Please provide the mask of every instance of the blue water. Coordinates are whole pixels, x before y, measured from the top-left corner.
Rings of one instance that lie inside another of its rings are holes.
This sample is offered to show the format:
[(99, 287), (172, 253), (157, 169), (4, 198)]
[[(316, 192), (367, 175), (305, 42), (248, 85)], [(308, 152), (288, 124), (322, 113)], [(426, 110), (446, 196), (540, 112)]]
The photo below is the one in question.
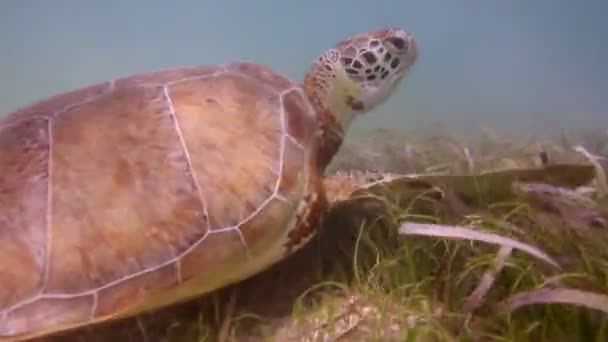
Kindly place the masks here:
[(209, 1), (113, 0), (93, 1), (71, 0), (1, 0), (0, 8), (0, 113), (6, 113), (36, 99), (84, 85), (137, 72), (187, 64), (204, 64), (246, 59), (266, 64), (296, 80), (301, 79), (311, 60), (326, 47), (351, 34), (382, 26), (399, 26), (411, 31), (418, 39), (420, 54), (419, 61), (402, 88), (388, 103), (358, 122), (356, 127), (385, 126), (411, 128), (422, 122), (438, 122), (457, 127), (476, 127), (483, 125), (514, 130), (535, 130), (547, 127), (608, 127), (608, 1), (540, 0), (477, 1), (470, 0), (292, 1)]

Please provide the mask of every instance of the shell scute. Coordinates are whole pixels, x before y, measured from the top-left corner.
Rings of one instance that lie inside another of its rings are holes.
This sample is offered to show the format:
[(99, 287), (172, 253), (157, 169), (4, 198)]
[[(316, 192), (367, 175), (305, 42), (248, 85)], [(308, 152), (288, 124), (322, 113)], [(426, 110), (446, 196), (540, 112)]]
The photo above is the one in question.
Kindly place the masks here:
[(287, 137), (284, 138), (283, 145), (282, 164), (280, 182), (278, 186), (277, 193), (281, 196), (292, 200), (303, 195), (304, 176), (305, 177), (306, 154), (304, 150), (292, 140)]
[(222, 71), (223, 69), (217, 66), (195, 65), (161, 70), (130, 76), (118, 79), (115, 82), (115, 87), (119, 89), (122, 88), (127, 88), (135, 86), (153, 86), (157, 85), (164, 86), (187, 80), (205, 77), (210, 77)]
[(306, 145), (310, 144), (314, 136), (317, 127), (317, 123), (312, 106), (310, 104), (306, 99), (301, 89), (295, 88), (282, 95), (282, 100), (285, 116), (287, 134), (300, 144), (302, 145)]
[(270, 171), (278, 168), (281, 127), (279, 97), (274, 93), (260, 86), (256, 81), (234, 74), (223, 74), (215, 78), (192, 80), (170, 86), (168, 93), (173, 101), (173, 109), (181, 130), (182, 137), (190, 155), (194, 177), (199, 185), (206, 204), (211, 230), (223, 229), (236, 226), (244, 219), (253, 213), (265, 200), (271, 196), (279, 175)]
[(102, 317), (115, 314), (120, 314), (122, 310), (129, 307), (134, 304), (133, 300), (148, 296), (152, 296), (164, 290), (171, 288), (178, 284), (179, 278), (176, 261), (149, 272), (141, 273), (118, 282), (114, 285), (103, 288), (97, 292), (98, 299), (95, 311), (93, 314), (96, 317)]
[(41, 118), (33, 118), (27, 121), (22, 121), (0, 130), (0, 211), (0, 259), (3, 264), (0, 271), (0, 309), (14, 304), (22, 298), (30, 297), (41, 290), (46, 256), (47, 233), (47, 222), (46, 217), (47, 207), (49, 138), (48, 133), (48, 120)]
[(49, 261), (49, 270), (45, 293), (76, 293), (94, 289), (142, 270), (154, 267), (175, 257), (206, 233), (206, 223), (202, 214), (203, 208), (192, 178), (189, 174), (189, 166), (167, 102), (161, 88), (124, 88), (113, 95), (68, 111), (53, 120), (52, 130), (51, 185), (52, 212), (49, 231), (51, 251)]
[(100, 83), (53, 96), (16, 110), (10, 113), (0, 121), (0, 127), (11, 124), (16, 121), (28, 120), (34, 117), (52, 117), (60, 114), (65, 111), (91, 101), (100, 97), (111, 93), (114, 88), (114, 81)]
[(251, 258), (255, 258), (260, 255), (271, 249), (276, 242), (276, 237), (281, 235), (290, 220), (295, 212), (295, 203), (289, 202), (284, 199), (275, 198), (271, 199), (249, 220), (241, 227), (241, 230)]
[(258, 82), (258, 84), (263, 85), (272, 89), (277, 93), (283, 92), (293, 86), (291, 81), (283, 76), (274, 72), (270, 67), (251, 62), (242, 62), (238, 63), (234, 63), (227, 65), (226, 70), (242, 74), (249, 77)]
[(4, 320), (0, 320), (0, 336), (25, 334), (29, 332), (33, 329), (40, 332), (47, 330), (52, 330), (57, 326), (65, 326), (78, 325), (91, 319), (91, 314), (95, 301), (94, 295), (90, 294), (76, 297), (64, 298), (43, 298), (37, 299), (20, 307), (8, 312)]
[(245, 264), (248, 260), (246, 247), (243, 243), (239, 232), (236, 228), (226, 231), (216, 232), (208, 234), (204, 239), (197, 244), (180, 259), (179, 264), (180, 275), (184, 288), (179, 290), (187, 293), (196, 288), (212, 288), (225, 282), (230, 276), (231, 271)]

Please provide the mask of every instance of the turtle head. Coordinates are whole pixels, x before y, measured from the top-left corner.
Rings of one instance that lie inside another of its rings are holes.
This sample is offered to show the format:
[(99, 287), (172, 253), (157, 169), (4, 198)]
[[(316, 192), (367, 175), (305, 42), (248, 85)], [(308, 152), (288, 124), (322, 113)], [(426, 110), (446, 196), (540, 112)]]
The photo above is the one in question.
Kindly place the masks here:
[(329, 49), (323, 52), (315, 61), (304, 82), (304, 88), (316, 108), (317, 112), (330, 114), (339, 125), (345, 131), (356, 116), (372, 110), (385, 101), (394, 91), (417, 59), (418, 53), (415, 39), (410, 33), (398, 28), (383, 28), (352, 36), (339, 42)]

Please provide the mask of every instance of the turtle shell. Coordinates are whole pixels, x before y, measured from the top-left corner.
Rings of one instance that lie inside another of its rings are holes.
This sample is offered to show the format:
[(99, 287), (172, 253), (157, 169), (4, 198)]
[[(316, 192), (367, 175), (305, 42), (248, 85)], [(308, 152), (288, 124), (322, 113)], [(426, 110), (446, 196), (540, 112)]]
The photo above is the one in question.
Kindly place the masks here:
[(299, 87), (266, 67), (246, 62), (217, 66), (195, 66), (141, 74), (91, 86), (47, 99), (7, 115), (0, 122), (0, 340), (39, 336), (83, 325), (131, 315), (186, 299), (246, 278), (279, 260), (283, 253), (288, 231), (297, 223), (295, 217), (311, 175), (311, 142), (317, 126), (314, 111)]

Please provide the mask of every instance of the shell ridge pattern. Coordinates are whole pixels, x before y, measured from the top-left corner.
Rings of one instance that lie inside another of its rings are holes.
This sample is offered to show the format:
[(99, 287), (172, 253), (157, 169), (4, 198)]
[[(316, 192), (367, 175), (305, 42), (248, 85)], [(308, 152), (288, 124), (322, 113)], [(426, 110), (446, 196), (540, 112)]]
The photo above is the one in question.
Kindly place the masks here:
[[(274, 198), (292, 205), (290, 201), (280, 194), (280, 186), (282, 179), (286, 139), (290, 139), (299, 148), (305, 148), (289, 134), (286, 126), (285, 111), (283, 104), (283, 96), (294, 90), (299, 90), (295, 86), (280, 92), (280, 116), (282, 133), (280, 140), (278, 176), (272, 193), (259, 207), (238, 223), (232, 226), (208, 231), (205, 235), (181, 253), (166, 261), (157, 265), (109, 282), (103, 286), (74, 293), (44, 293), (44, 287), (39, 294), (23, 300), (0, 311), (0, 319), (5, 320), (10, 312), (41, 299), (68, 299), (89, 296), (93, 296), (93, 304), (91, 310), (91, 317), (93, 317), (97, 307), (99, 291), (111, 287), (139, 276), (153, 272), (175, 262), (178, 273), (178, 279), (181, 283), (179, 261), (198, 246), (211, 234), (217, 234), (228, 231), (237, 231), (241, 241), (247, 250), (247, 245), (240, 227), (258, 215)], [(175, 122), (178, 129), (178, 123), (169, 94), (169, 86), (190, 80), (210, 78), (229, 73), (238, 75), (254, 81), (259, 82), (253, 78), (242, 73), (228, 71), (222, 64), (219, 70), (211, 74), (185, 78), (166, 83), (155, 85), (163, 87), (164, 94)], [(102, 93), (65, 107), (51, 114), (50, 117), (39, 116), (49, 121), (49, 128), (53, 118), (67, 111), (106, 95), (114, 90), (116, 81), (108, 82), (108, 89)], [(50, 249), (46, 256), (47, 262), (45, 266), (45, 277), (42, 282), (44, 286), (48, 269), (50, 254)], [(184, 149), (187, 150), (180, 130), (178, 133)], [(189, 170), (193, 177), (189, 154), (187, 154)], [(269, 86), (262, 84), (265, 89), (272, 90)], [(50, 240), (47, 240), (47, 248), (50, 248)], [(141, 84), (137, 86), (150, 86), (150, 84)], [(47, 228), (47, 239), (51, 229)], [(202, 195), (199, 191), (201, 201), (204, 201)], [(49, 202), (52, 199), (49, 194)], [(205, 222), (209, 219), (207, 215)], [(205, 204), (205, 214), (207, 214)], [(198, 184), (195, 179), (199, 192)]]
[[(284, 100), (284, 96), (289, 93), (293, 91), (298, 92), (301, 96), (301, 90), (297, 87), (292, 87), (285, 90), (280, 94), (280, 103), (281, 111), (280, 109), (281, 123), (283, 132), (283, 136), (292, 141), (296, 146), (302, 150), (305, 150), (305, 147), (292, 136), (288, 132), (286, 121), (286, 117), (287, 113), (285, 111)], [(282, 153), (285, 148), (285, 142), (281, 140), (281, 147)], [(276, 192), (278, 196), (279, 184), (280, 182), (277, 183)], [(281, 154), (280, 164), (282, 165), (284, 161)]]
[[(5, 122), (1, 124), (0, 125), (0, 130), (16, 125), (28, 120), (50, 120), (50, 116), (38, 115), (34, 115), (34, 116), (22, 118), (15, 118), (9, 122)], [(52, 113), (51, 112), (51, 116), (56, 114)], [(2, 118), (6, 118), (9, 116), (6, 116)]]
[[(281, 117), (281, 122), (283, 133), (283, 137), (281, 143), (281, 154), (280, 159), (279, 178), (275, 191), (275, 197), (280, 200), (292, 206), (293, 204), (283, 196), (279, 192), (280, 181), (281, 181), (282, 168), (284, 161), (284, 157), (283, 155), (286, 143), (283, 139), (288, 139), (299, 148), (305, 151), (305, 147), (292, 136), (288, 132), (286, 121), (286, 117), (287, 113), (285, 113), (284, 98), (285, 95), (293, 91), (297, 91), (301, 96), (303, 91), (298, 87), (290, 87), (282, 92), (280, 95), (280, 105), (281, 109), (280, 113)], [(312, 107), (308, 101), (306, 101), (308, 109), (312, 112)], [(308, 190), (308, 184), (306, 181), (304, 192), (306, 193)]]
[[(0, 129), (12, 126), (28, 120), (43, 119), (47, 121), (48, 148), (47, 193), (46, 229), (45, 263), (43, 267), (43, 272), (40, 290), (38, 294), (14, 304), (0, 311), (0, 319), (5, 320), (10, 312), (22, 306), (33, 302), (39, 299), (47, 298), (44, 292), (48, 278), (51, 252), (51, 234), (52, 202), (52, 140), (52, 127), (53, 119), (65, 112), (96, 100), (113, 92), (116, 83), (115, 80), (107, 81), (107, 88), (100, 94), (86, 97), (72, 104), (66, 106), (58, 110), (50, 112), (45, 115), (41, 114), (28, 117), (16, 118), (7, 123), (0, 124)], [(68, 298), (81, 296), (83, 294), (78, 294), (73, 296), (71, 294)]]
[(80, 106), (96, 100), (97, 99), (112, 93), (115, 89), (116, 81), (112, 80), (106, 83), (108, 83), (107, 89), (103, 93), (93, 96), (84, 99), (75, 103), (66, 106), (60, 110), (56, 111), (56, 112), (51, 114), (51, 118), (55, 118), (63, 113)]
[(209, 221), (209, 217), (207, 203), (203, 195), (201, 187), (196, 177), (195, 172), (193, 168), (189, 150), (185, 142), (180, 125), (179, 121), (175, 112), (174, 105), (169, 93), (169, 86), (164, 86), (163, 90), (165, 99), (169, 108), (170, 114), (175, 124), (175, 128), (181, 144), (183, 151), (185, 155), (188, 167), (187, 171), (192, 179), (197, 191), (198, 196), (200, 201), (205, 215), (204, 220), (208, 225)]
[[(39, 112), (37, 115), (21, 117), (13, 117), (10, 114), (4, 117), (12, 119), (8, 122), (4, 122), (0, 125), (0, 129), (13, 126), (24, 121), (35, 119), (42, 119), (49, 120), (60, 115), (65, 112), (83, 105), (96, 100), (97, 99), (112, 93), (115, 88), (116, 81), (114, 80), (105, 82), (106, 88), (99, 94), (86, 96), (82, 99), (66, 106), (60, 109), (53, 111), (49, 113)], [(41, 103), (35, 103), (29, 107), (35, 107)], [(24, 109), (17, 109), (16, 112), (20, 112)]]
[[(207, 234), (217, 234), (228, 231), (237, 231), (242, 242), (247, 250), (248, 250), (246, 242), (242, 233), (240, 227), (245, 224), (257, 215), (261, 211), (274, 199), (276, 199), (291, 205), (293, 204), (281, 194), (279, 190), (282, 179), (284, 161), (284, 157), (286, 146), (286, 139), (292, 140), (299, 148), (304, 149), (304, 147), (288, 134), (285, 117), (286, 115), (283, 103), (283, 96), (298, 88), (292, 87), (281, 92), (279, 96), (280, 106), (280, 112), (281, 128), (282, 132), (280, 140), (279, 159), (279, 167), (277, 180), (275, 184), (273, 192), (268, 198), (264, 200), (260, 206), (246, 217), (233, 226), (226, 227), (212, 230)], [(204, 241), (201, 239), (192, 245), (192, 246), (182, 253), (182, 257), (194, 249)], [(258, 81), (251, 77), (237, 72), (235, 74), (253, 81)], [(265, 85), (263, 85), (265, 89), (272, 90)]]
[(52, 188), (53, 180), (52, 164), (53, 156), (52, 158), (53, 150), (53, 141), (52, 118), (49, 118), (47, 122), (48, 145), (47, 178), (47, 191), (46, 230), (46, 236), (44, 264), (40, 293), (45, 291), (48, 279), (51, 255), (52, 229), (52, 205), (53, 195)]
[[(197, 243), (201, 242), (206, 239), (210, 229), (209, 224), (209, 215), (207, 202), (203, 195), (201, 187), (196, 177), (192, 163), (189, 150), (185, 142), (177, 115), (176, 115), (172, 99), (170, 95), (169, 85), (164, 85), (163, 90), (164, 96), (168, 106), (170, 114), (174, 122), (176, 131), (178, 136), (187, 162), (188, 168), (187, 172), (192, 180), (197, 192), (203, 211), (203, 220), (207, 226), (207, 230)], [(174, 262), (178, 265), (176, 269), (178, 284), (182, 281), (181, 269), (179, 261), (180, 257), (178, 256)]]
[[(0, 129), (12, 126), (27, 120), (38, 119), (42, 119), (47, 120), (48, 124), (49, 146), (47, 205), (47, 214), (45, 262), (40, 292), (36, 295), (16, 303), (0, 311), (0, 318), (3, 320), (7, 318), (8, 313), (26, 305), (42, 299), (67, 299), (90, 295), (94, 295), (94, 304), (91, 312), (96, 308), (98, 291), (112, 286), (140, 275), (152, 272), (169, 264), (174, 263), (180, 259), (185, 253), (176, 257), (172, 258), (158, 266), (152, 267), (108, 283), (101, 287), (70, 294), (60, 293), (51, 294), (45, 293), (46, 283), (48, 279), (50, 260), (52, 249), (51, 243), (52, 193), (52, 184), (51, 179), (52, 171), (52, 125), (53, 119), (65, 112), (96, 100), (111, 93), (115, 90), (116, 80), (107, 81), (107, 88), (100, 94), (88, 97), (55, 111), (51, 112), (46, 115), (37, 115), (29, 117), (20, 118), (16, 118), (11, 122), (0, 125)], [(185, 78), (164, 84), (152, 84), (144, 83), (135, 87), (163, 86), (165, 90), (168, 85), (174, 84), (192, 79), (202, 79), (217, 76), (223, 72), (223, 65), (219, 70), (212, 74)], [(170, 109), (172, 110), (172, 105), (170, 101)], [(169, 102), (170, 98), (166, 98)]]
[[(208, 234), (219, 234), (224, 232), (237, 231), (239, 238), (244, 246), (248, 255), (249, 255), (249, 249), (240, 227), (245, 224), (257, 215), (261, 211), (275, 198), (288, 203), (290, 202), (279, 194), (279, 189), (282, 178), (283, 164), (285, 145), (285, 135), (287, 137), (284, 116), (284, 111), (282, 107), (282, 93), (280, 99), (281, 110), (280, 115), (282, 133), (280, 138), (279, 159), (279, 167), (277, 180), (274, 187), (273, 193), (267, 198), (251, 213), (242, 219), (235, 225), (211, 230)], [(231, 74), (248, 79), (257, 83), (258, 81), (251, 77), (242, 73), (236, 72), (226, 71), (226, 74)], [(184, 256), (203, 242), (203, 238), (195, 243), (182, 254), (182, 258)], [(265, 85), (262, 86), (268, 90), (273, 90)], [(241, 212), (241, 217), (243, 216)]]
[(98, 298), (99, 296), (97, 291), (96, 291), (92, 293), (93, 297), (93, 302), (91, 306), (89, 317), (89, 319), (91, 319), (95, 317), (95, 312), (97, 311), (98, 303), (99, 299)]
[[(260, 83), (260, 81), (248, 75), (241, 72), (230, 70), (226, 70), (225, 74), (231, 74), (251, 81), (256, 83), (260, 86), (266, 90), (271, 93), (276, 93), (276, 90), (263, 83)], [(289, 89), (282, 92), (279, 95), (282, 102), (282, 95), (290, 90), (294, 89), (293, 88), (289, 88)], [(287, 134), (285, 132), (284, 130), (283, 134)], [(282, 128), (285, 129), (284, 125)]]
[(218, 70), (210, 74), (204, 75), (195, 76), (187, 77), (173, 81), (162, 84), (161, 85), (165, 87), (170, 87), (176, 84), (193, 80), (198, 80), (216, 77), (222, 74), (226, 73), (223, 66), (220, 66)]
[[(284, 117), (286, 114), (284, 108), (284, 96), (289, 93), (293, 91), (297, 92), (301, 97), (306, 98), (306, 97), (303, 93), (302, 89), (298, 87), (291, 87), (281, 93), (280, 97), (281, 110), (282, 120), (285, 121)], [(283, 128), (285, 136), (289, 138), (297, 147), (303, 150), (307, 149), (300, 143), (297, 139), (289, 134), (286, 125), (283, 121)], [(306, 105), (309, 112), (315, 112), (310, 102), (306, 100)]]

